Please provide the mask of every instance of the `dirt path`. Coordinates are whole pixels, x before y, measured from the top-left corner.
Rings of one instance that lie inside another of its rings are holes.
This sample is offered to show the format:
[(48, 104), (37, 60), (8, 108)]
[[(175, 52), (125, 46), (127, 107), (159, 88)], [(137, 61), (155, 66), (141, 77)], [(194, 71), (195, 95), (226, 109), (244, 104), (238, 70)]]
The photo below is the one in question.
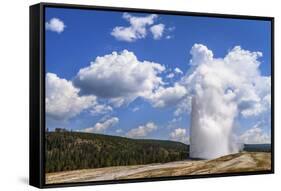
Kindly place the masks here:
[(266, 170), (270, 170), (271, 164), (271, 153), (261, 153), (240, 153), (221, 157), (217, 159), (211, 160), (190, 160), (166, 163), (162, 164), (137, 165), (131, 166), (125, 166), (111, 167), (92, 169), (79, 170), (46, 174), (46, 183), (49, 184), (55, 183), (78, 182), (96, 181), (105, 180), (128, 179), (135, 178), (145, 178), (167, 176), (177, 176), (181, 175), (202, 174), (217, 173), (249, 171)]

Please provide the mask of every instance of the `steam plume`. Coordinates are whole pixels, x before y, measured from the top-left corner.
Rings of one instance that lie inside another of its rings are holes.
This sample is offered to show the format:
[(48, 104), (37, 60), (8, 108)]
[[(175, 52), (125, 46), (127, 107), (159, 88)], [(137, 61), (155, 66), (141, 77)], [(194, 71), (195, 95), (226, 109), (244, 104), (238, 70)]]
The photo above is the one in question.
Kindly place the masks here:
[[(262, 53), (246, 51), (237, 46), (227, 54), (225, 58), (221, 59), (217, 59), (213, 58), (213, 53), (206, 46), (199, 44), (195, 44), (192, 48), (191, 52), (192, 56), (190, 63), (193, 67), (193, 71), (185, 79), (186, 84), (193, 93), (192, 102), (190, 141), (190, 157), (197, 158), (211, 159), (239, 151), (239, 145), (234, 141), (233, 136), (234, 122), (236, 117), (242, 110), (241, 108), (250, 110), (254, 108), (254, 103), (259, 101), (255, 88), (253, 85), (256, 80), (261, 78), (258, 69), (260, 63), (256, 60)], [(249, 70), (246, 73), (243, 69), (243, 67)]]
[(231, 141), (231, 133), (233, 128), (233, 124), (237, 109), (235, 104), (224, 99), (221, 91), (212, 87), (211, 87), (206, 90), (200, 94), (195, 95), (192, 100), (192, 120), (190, 142), (190, 156), (194, 158), (200, 158), (209, 159), (214, 158), (238, 151), (238, 147), (235, 146)]

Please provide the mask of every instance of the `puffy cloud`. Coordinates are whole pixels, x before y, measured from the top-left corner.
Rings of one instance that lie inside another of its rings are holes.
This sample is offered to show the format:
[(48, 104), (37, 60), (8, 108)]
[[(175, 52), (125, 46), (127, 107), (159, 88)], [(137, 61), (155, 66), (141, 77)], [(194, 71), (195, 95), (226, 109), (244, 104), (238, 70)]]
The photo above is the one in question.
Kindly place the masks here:
[(183, 74), (182, 70), (177, 67), (174, 69), (175, 73), (179, 74)]
[(240, 73), (240, 75), (246, 79), (242, 79), (244, 80), (249, 80), (251, 81), (261, 74), (260, 73), (259, 69), (260, 63), (258, 59), (262, 56), (262, 53), (257, 51), (258, 52), (253, 52), (246, 50), (242, 49), (240, 46), (236, 46), (225, 56), (224, 60), (225, 64), (234, 72), (236, 73)]
[(161, 38), (163, 36), (164, 28), (165, 30), (165, 25), (160, 23), (161, 24), (154, 25), (150, 27), (150, 30), (153, 36), (153, 39), (157, 40)]
[[(241, 112), (242, 116), (246, 117), (257, 116), (265, 112), (270, 110), (271, 106), (271, 77), (263, 76), (259, 76), (253, 80), (254, 85), (251, 84), (243, 87), (243, 89), (239, 92), (241, 96), (241, 98), (239, 101), (239, 105), (241, 109)], [(241, 91), (243, 90), (244, 92)]]
[(165, 38), (168, 40), (172, 38), (172, 36), (171, 35), (167, 35)]
[(167, 30), (164, 30), (168, 33), (165, 38), (166, 39), (168, 40), (174, 38), (174, 36), (170, 34), (168, 34), (175, 30), (175, 28), (173, 25), (172, 27), (168, 27)]
[(170, 133), (170, 136), (171, 140), (177, 141), (188, 144), (189, 142), (189, 140), (186, 129), (180, 128), (178, 128), (176, 129)]
[(107, 130), (109, 128), (114, 126), (119, 122), (119, 118), (115, 117), (113, 117), (108, 119), (107, 119), (104, 121), (96, 123), (93, 127), (86, 128), (81, 131), (91, 133), (98, 132), (103, 132)]
[(96, 96), (79, 96), (79, 90), (73, 86), (72, 82), (65, 79), (60, 78), (55, 74), (51, 73), (47, 73), (46, 76), (46, 115), (51, 118), (57, 120), (65, 120), (75, 116), (85, 109), (92, 107), (96, 104)]
[(240, 135), (239, 140), (241, 143), (248, 144), (260, 144), (271, 143), (271, 139), (269, 134), (264, 133), (262, 129), (260, 127), (256, 126), (254, 126), (254, 127), (247, 130), (242, 134)]
[(174, 117), (172, 120), (168, 121), (168, 123), (167, 127), (170, 128), (175, 128), (179, 126), (179, 122), (183, 121), (182, 120), (182, 117)]
[(117, 108), (122, 106), (123, 104), (128, 103), (129, 103), (135, 99), (135, 96), (131, 96), (126, 97), (121, 97), (111, 98), (108, 100), (109, 104), (111, 104), (115, 107)]
[(96, 96), (92, 95), (88, 95), (84, 96), (79, 95), (80, 89), (76, 88), (71, 81), (65, 79), (59, 78), (56, 74), (52, 73), (47, 73), (46, 76), (46, 115), (50, 118), (56, 120), (66, 120), (70, 118), (74, 117), (79, 114), (84, 110), (88, 110), (93, 115), (98, 115), (107, 113), (112, 111), (113, 109), (108, 105), (103, 104), (99, 104)]
[(236, 46), (228, 54), (224, 59), (225, 64), (226, 64), (236, 77), (231, 83), (234, 88), (233, 92), (236, 96), (236, 100), (241, 114), (245, 117), (256, 116), (265, 112), (269, 110), (272, 104), (267, 100), (271, 97), (271, 76), (262, 76), (259, 69), (260, 63), (257, 59), (262, 56), (262, 52), (252, 52), (245, 50), (238, 46)]
[(140, 110), (140, 108), (139, 107), (135, 107), (131, 110), (134, 112), (136, 112)]
[(91, 108), (90, 113), (95, 116), (97, 115), (104, 114), (108, 113), (109, 112), (113, 111), (113, 108), (111, 106), (103, 104), (99, 104), (95, 105), (95, 106)]
[(124, 131), (122, 129), (118, 129), (115, 131), (117, 134), (120, 134)]
[(179, 103), (176, 105), (176, 109), (173, 114), (175, 116), (179, 116), (185, 113), (190, 113), (191, 109), (191, 106), (192, 96), (188, 95), (189, 96), (185, 96), (183, 100), (182, 98)]
[(157, 126), (152, 122), (148, 122), (147, 124), (139, 126), (139, 127), (132, 129), (125, 135), (132, 138), (142, 138), (146, 136), (150, 133), (156, 130), (157, 130)]
[(165, 70), (165, 67), (157, 63), (146, 61), (139, 61), (133, 52), (125, 50), (119, 53), (115, 52), (101, 57), (97, 57), (95, 61), (91, 62), (90, 66), (80, 69), (80, 70), (74, 80), (74, 85), (81, 89), (81, 94), (93, 94), (99, 97), (104, 98), (109, 98), (114, 105), (119, 106), (125, 103), (133, 100), (137, 97), (145, 97), (151, 94), (153, 90), (157, 89), (161, 85), (163, 84), (162, 79), (157, 75)]
[(165, 77), (170, 78), (174, 78), (175, 74), (174, 76), (174, 73), (170, 73)]
[(136, 39), (141, 39), (146, 37), (147, 33), (147, 26), (148, 26), (152, 25), (157, 17), (157, 15), (153, 14), (143, 17), (137, 17), (130, 15), (132, 14), (124, 13), (123, 16), (123, 18), (127, 20), (130, 24), (128, 27), (120, 26), (115, 27), (111, 33), (111, 35), (115, 37), (117, 40), (131, 42), (138, 40)]
[(182, 119), (182, 117), (176, 117), (174, 118), (168, 123), (173, 124), (180, 122)]
[(211, 50), (210, 50), (205, 46), (201, 44), (194, 44), (190, 52), (191, 56), (192, 54), (192, 59), (190, 60), (190, 64), (193, 65), (200, 65), (202, 63), (206, 63), (213, 60), (213, 54)]
[(160, 87), (153, 93), (146, 96), (146, 99), (150, 101), (152, 103), (153, 107), (160, 108), (177, 104), (178, 102), (182, 100), (187, 93), (187, 91), (185, 87), (180, 85), (176, 83), (174, 86), (165, 88), (161, 87)]
[(48, 30), (50, 31), (59, 33), (59, 34), (63, 32), (66, 26), (63, 21), (58, 18), (53, 18), (51, 19), (45, 23), (45, 27), (47, 31)]

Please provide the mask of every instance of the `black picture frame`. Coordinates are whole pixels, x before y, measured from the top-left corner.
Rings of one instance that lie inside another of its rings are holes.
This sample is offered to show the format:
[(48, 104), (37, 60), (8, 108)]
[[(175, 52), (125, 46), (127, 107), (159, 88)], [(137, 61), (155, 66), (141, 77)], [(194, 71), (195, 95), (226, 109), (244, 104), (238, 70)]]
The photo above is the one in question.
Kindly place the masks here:
[[(267, 174), (274, 173), (274, 17), (266, 17), (242, 15), (203, 13), (176, 11), (160, 10), (112, 7), (81, 5), (46, 3), (40, 3), (35, 5), (30, 6), (30, 80), (29, 85), (30, 83), (30, 117), (29, 158), (29, 184), (36, 187), (41, 188), (66, 187), (71, 186), (99, 185), (104, 184), (143, 182), (185, 179), (202, 178), (236, 176)], [(249, 172), (229, 173), (198, 175), (194, 175), (170, 177), (151, 178), (145, 179), (115, 180), (106, 181), (84, 182), (71, 183), (49, 184), (45, 184), (45, 7), (65, 8), (89, 10), (99, 10), (108, 11), (144, 13), (152, 13), (172, 15), (197, 16), (202, 17), (226, 18), (235, 19), (256, 20), (271, 21), (271, 155), (271, 170)]]

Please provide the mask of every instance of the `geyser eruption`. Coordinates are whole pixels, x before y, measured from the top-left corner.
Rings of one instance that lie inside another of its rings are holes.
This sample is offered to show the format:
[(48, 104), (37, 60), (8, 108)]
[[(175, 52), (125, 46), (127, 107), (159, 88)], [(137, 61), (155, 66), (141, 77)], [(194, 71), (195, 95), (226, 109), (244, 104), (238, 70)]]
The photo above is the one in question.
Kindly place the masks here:
[(230, 89), (226, 90), (225, 82), (218, 70), (224, 69), (223, 64), (219, 61), (214, 61), (212, 52), (202, 45), (195, 45), (191, 51), (193, 56), (192, 63), (198, 65), (195, 72), (196, 74), (193, 78), (195, 84), (194, 93), (192, 100), (190, 143), (190, 156), (194, 158), (199, 158), (210, 159), (219, 157), (236, 151), (231, 144), (233, 125), (235, 117), (237, 113), (237, 104), (232, 99), (233, 91)]
[(197, 94), (193, 97), (192, 102), (192, 118), (191, 122), (190, 151), (190, 156), (193, 158), (197, 158), (210, 159), (219, 157), (231, 153), (239, 151), (237, 150), (235, 145), (232, 145), (232, 134), (233, 124), (237, 109), (235, 104), (226, 101), (222, 94), (221, 90), (214, 89), (210, 87), (203, 92)]
[[(245, 107), (246, 103), (254, 103), (255, 95), (253, 85), (259, 75), (258, 71), (259, 63), (257, 59), (262, 53), (246, 51), (237, 46), (232, 50), (222, 59), (217, 59), (213, 58), (213, 53), (206, 46), (199, 44), (195, 44), (191, 50), (192, 59), (190, 63), (194, 68), (185, 80), (186, 86), (188, 86), (193, 95), (192, 100), (190, 139), (190, 157), (194, 158), (211, 159), (239, 151), (239, 146), (234, 140), (233, 131), (235, 118), (242, 112), (239, 108)], [(248, 68), (247, 73), (241, 68)], [(253, 104), (248, 104), (248, 111)]]

